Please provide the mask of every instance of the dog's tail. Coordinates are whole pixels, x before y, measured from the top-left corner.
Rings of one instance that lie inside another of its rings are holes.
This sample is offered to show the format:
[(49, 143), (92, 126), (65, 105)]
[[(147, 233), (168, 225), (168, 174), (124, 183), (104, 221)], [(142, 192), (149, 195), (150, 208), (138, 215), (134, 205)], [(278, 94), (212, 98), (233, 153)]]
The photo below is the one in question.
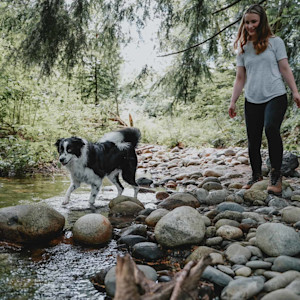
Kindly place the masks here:
[(105, 142), (109, 141), (115, 143), (117, 147), (121, 150), (123, 150), (127, 149), (131, 147), (136, 148), (136, 147), (139, 142), (141, 137), (141, 133), (139, 129), (133, 127), (129, 127), (127, 128), (105, 134), (101, 139), (100, 142)]

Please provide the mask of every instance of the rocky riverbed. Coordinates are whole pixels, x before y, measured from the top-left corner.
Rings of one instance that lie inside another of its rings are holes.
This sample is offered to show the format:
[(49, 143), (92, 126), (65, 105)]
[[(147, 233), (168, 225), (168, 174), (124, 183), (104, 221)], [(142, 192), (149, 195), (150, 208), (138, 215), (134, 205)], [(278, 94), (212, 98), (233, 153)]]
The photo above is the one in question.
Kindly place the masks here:
[[(138, 199), (142, 198), (143, 193), (154, 194), (155, 204), (145, 208), (145, 202), (126, 196), (115, 198), (109, 202), (109, 215), (108, 219), (89, 214), (77, 220), (75, 237), (80, 236), (79, 242), (84, 244), (86, 238), (90, 247), (94, 239), (99, 244), (107, 242), (107, 238), (111, 237), (118, 242), (118, 248), (130, 253), (143, 270), (147, 277), (160, 282), (172, 280), (175, 272), (180, 270), (189, 260), (198, 260), (209, 253), (213, 262), (204, 272), (200, 284), (202, 293), (210, 298), (235, 299), (300, 299), (300, 177), (297, 157), (286, 152), (284, 164), (284, 186), (282, 196), (267, 195), (266, 190), (268, 182), (267, 152), (263, 150), (264, 164), (264, 180), (256, 184), (249, 190), (243, 190), (242, 186), (249, 178), (251, 174), (248, 158), (247, 150), (242, 148), (222, 149), (214, 149), (174, 148), (170, 150), (162, 146), (141, 145), (138, 150), (139, 161), (138, 182), (142, 187)], [(91, 278), (95, 286), (105, 287), (108, 295), (113, 297), (115, 290), (115, 269), (107, 268)], [(126, 217), (128, 221), (125, 227), (114, 226), (114, 219)], [(85, 226), (91, 222), (99, 226)]]

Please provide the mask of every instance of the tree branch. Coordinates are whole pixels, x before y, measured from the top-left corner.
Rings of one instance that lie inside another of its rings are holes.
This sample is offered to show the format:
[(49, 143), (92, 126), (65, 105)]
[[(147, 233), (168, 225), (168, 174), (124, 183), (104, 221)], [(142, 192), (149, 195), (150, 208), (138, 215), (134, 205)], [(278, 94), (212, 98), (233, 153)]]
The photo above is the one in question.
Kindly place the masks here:
[(212, 13), (212, 15), (216, 14), (229, 8), (242, 1), (243, 0), (238, 0), (236, 1), (231, 4), (227, 5), (227, 6), (220, 9)]
[[(166, 54), (158, 56), (159, 57), (165, 57), (173, 55), (182, 53), (189, 50), (197, 47), (211, 40), (230, 27), (234, 25), (239, 22), (242, 18), (242, 16), (236, 20), (225, 27), (209, 38), (199, 43), (185, 49), (179, 51)], [(213, 13), (214, 14), (220, 11), (230, 7), (241, 1), (242, 0), (239, 0), (228, 6), (223, 8), (220, 10)], [(267, 0), (262, 0), (258, 3), (259, 5), (266, 1)]]
[(211, 40), (227, 29), (240, 21), (242, 17), (239, 18), (225, 27), (209, 38), (205, 40), (200, 43), (194, 45), (185, 49), (179, 51), (166, 54), (158, 56), (159, 57), (164, 57), (177, 54), (182, 53), (189, 50), (197, 47)]

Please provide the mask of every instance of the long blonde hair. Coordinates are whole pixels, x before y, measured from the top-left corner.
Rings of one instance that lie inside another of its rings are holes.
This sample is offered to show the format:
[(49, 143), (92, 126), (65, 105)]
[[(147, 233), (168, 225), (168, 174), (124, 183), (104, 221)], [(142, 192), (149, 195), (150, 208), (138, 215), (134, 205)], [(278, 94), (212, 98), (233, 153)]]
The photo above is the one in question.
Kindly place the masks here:
[(249, 13), (253, 13), (260, 16), (260, 22), (257, 28), (257, 35), (256, 40), (253, 41), (253, 46), (256, 51), (256, 54), (259, 54), (265, 51), (268, 46), (269, 37), (273, 36), (272, 30), (269, 25), (266, 13), (263, 7), (257, 4), (253, 4), (244, 13), (237, 35), (236, 39), (234, 43), (234, 49), (240, 48), (241, 53), (245, 53), (243, 48), (247, 43), (249, 41), (249, 37), (248, 33), (245, 28), (245, 15)]

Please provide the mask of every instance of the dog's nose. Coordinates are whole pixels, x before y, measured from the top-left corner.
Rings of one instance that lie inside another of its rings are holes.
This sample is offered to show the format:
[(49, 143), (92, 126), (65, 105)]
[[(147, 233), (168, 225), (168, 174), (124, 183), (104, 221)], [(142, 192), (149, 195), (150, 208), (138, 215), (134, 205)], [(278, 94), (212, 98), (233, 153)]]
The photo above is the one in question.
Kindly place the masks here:
[(59, 158), (59, 161), (62, 163), (66, 162), (65, 161), (65, 159), (63, 158)]

